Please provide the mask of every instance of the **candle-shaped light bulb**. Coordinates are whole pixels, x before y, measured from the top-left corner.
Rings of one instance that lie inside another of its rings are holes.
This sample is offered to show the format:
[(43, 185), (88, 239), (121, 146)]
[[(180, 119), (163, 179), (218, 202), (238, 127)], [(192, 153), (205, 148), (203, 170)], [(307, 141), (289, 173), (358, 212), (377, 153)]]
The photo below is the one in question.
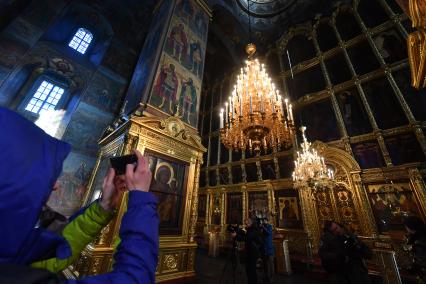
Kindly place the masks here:
[(280, 108), (282, 115), (283, 117), (284, 115), (284, 113), (283, 108), (281, 95), (278, 95), (278, 100)]
[(223, 110), (224, 112), (223, 108), (221, 108), (220, 115), (220, 128), (223, 128)]
[(225, 122), (228, 123), (228, 113), (229, 115), (228, 108), (228, 102), (225, 102)]
[(288, 101), (287, 97), (284, 101), (286, 106), (286, 110), (288, 114), (289, 111), (288, 106)]
[(293, 117), (292, 106), (290, 103), (289, 108), (290, 120), (293, 121)]
[(230, 95), (229, 100), (230, 110), (231, 114), (231, 118), (233, 119), (234, 113), (234, 108), (232, 98)]

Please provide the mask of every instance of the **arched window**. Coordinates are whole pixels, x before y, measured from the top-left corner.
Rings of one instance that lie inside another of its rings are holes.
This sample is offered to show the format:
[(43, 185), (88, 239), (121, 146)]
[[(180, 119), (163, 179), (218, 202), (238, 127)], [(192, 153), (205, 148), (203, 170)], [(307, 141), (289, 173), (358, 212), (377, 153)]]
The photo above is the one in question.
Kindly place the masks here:
[(91, 32), (86, 29), (82, 28), (79, 28), (69, 43), (69, 46), (84, 55), (91, 42), (93, 38), (93, 36)]
[(62, 97), (64, 93), (64, 89), (47, 80), (43, 80), (38, 87), (26, 105), (25, 110), (29, 111), (35, 114), (39, 114), (47, 110), (54, 110), (58, 104)]

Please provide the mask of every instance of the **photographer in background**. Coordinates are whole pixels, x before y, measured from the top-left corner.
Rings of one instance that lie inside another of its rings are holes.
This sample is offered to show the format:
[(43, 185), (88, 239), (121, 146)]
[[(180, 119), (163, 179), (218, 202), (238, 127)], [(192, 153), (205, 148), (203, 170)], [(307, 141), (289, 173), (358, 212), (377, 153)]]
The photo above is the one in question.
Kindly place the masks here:
[[(242, 240), (245, 233), (240, 227), (240, 225), (235, 224), (233, 225), (228, 225), (227, 230), (227, 232), (231, 234), (232, 238), (232, 245), (229, 258), (228, 260), (230, 261), (233, 273), (233, 283), (236, 283), (236, 271), (240, 264), (238, 246), (238, 242)], [(226, 264), (222, 273), (221, 279), (219, 283), (222, 283), (222, 281), (226, 267)]]
[(404, 224), (409, 235), (408, 236), (407, 243), (411, 248), (412, 255), (413, 259), (412, 261), (411, 272), (415, 273), (425, 284), (426, 282), (426, 226), (420, 218), (416, 216), (410, 216), (405, 219)]
[(245, 241), (246, 266), (246, 272), (248, 284), (257, 284), (257, 275), (256, 266), (257, 260), (260, 256), (260, 252), (262, 244), (262, 239), (258, 227), (257, 223), (252, 219), (249, 218), (245, 220), (246, 230), (240, 230), (238, 234), (236, 232), (231, 235), (238, 241)]
[(329, 274), (330, 283), (339, 284), (359, 284), (357, 283), (367, 284), (371, 283), (368, 275), (368, 271), (362, 259), (370, 259), (372, 256), (372, 251), (354, 235), (347, 231), (344, 226), (333, 221), (326, 221), (324, 224), (324, 233), (321, 239), (319, 253), (323, 267)]

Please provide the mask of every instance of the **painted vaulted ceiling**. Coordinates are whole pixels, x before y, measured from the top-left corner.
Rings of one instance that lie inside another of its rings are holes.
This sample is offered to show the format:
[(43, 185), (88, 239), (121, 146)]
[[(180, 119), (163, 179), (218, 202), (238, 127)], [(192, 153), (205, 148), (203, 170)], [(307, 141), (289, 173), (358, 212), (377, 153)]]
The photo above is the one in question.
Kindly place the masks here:
[(255, 38), (260, 45), (268, 44), (275, 40), (290, 27), (307, 21), (313, 19), (319, 15), (329, 15), (337, 4), (342, 3), (348, 3), (353, 2), (350, 0), (207, 0), (208, 4), (212, 7), (213, 11), (216, 9), (225, 9), (233, 15), (248, 34), (248, 16), (250, 13), (252, 32)]

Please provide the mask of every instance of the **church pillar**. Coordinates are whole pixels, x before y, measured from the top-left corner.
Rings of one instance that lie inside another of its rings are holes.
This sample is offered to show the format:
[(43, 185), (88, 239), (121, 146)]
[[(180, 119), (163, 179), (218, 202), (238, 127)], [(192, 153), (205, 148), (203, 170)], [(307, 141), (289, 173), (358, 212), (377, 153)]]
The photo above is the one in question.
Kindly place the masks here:
[(320, 238), (320, 230), (317, 217), (317, 207), (311, 192), (311, 189), (307, 187), (303, 187), (298, 189), (300, 198), (301, 208), (303, 219), (304, 229), (307, 233), (308, 237), (312, 242), (312, 251), (315, 252), (318, 250), (318, 246)]
[[(159, 2), (154, 11), (153, 19), (126, 95), (123, 111), (100, 141), (101, 148), (97, 165), (93, 173), (85, 199), (86, 203), (91, 202), (95, 192), (100, 192), (102, 180), (109, 165), (109, 158), (130, 153), (136, 148), (149, 159), (153, 178), (151, 186), (159, 200), (158, 208), (160, 220), (159, 257), (155, 280), (159, 282), (195, 276), (194, 265), (195, 250), (197, 246), (194, 239), (198, 208), (198, 187), (203, 154), (206, 150), (202, 144), (197, 130), (203, 70), (209, 19), (211, 12), (203, 0), (164, 0)], [(74, 268), (80, 275), (104, 273), (111, 269), (112, 258), (120, 228), (121, 219), (127, 208), (126, 196), (120, 204), (117, 215), (103, 232), (99, 239), (85, 249)], [(218, 196), (210, 191), (207, 196), (207, 224), (211, 224), (213, 218), (212, 213), (218, 206), (223, 216), (224, 195)], [(169, 181), (166, 185), (156, 177), (162, 173), (168, 172)], [(219, 223), (223, 224), (222, 216)]]
[(420, 208), (423, 216), (426, 216), (426, 186), (418, 168), (412, 168), (408, 170), (410, 182), (414, 188), (414, 192), (420, 202), (419, 203)]
[(351, 175), (353, 183), (354, 192), (358, 202), (354, 205), (360, 208), (356, 211), (360, 213), (359, 220), (360, 224), (362, 228), (362, 232), (364, 236), (370, 236), (374, 237), (378, 236), (377, 228), (374, 221), (375, 219), (370, 205), (368, 199), (367, 192), (363, 183), (359, 172), (353, 172), (349, 175)]

